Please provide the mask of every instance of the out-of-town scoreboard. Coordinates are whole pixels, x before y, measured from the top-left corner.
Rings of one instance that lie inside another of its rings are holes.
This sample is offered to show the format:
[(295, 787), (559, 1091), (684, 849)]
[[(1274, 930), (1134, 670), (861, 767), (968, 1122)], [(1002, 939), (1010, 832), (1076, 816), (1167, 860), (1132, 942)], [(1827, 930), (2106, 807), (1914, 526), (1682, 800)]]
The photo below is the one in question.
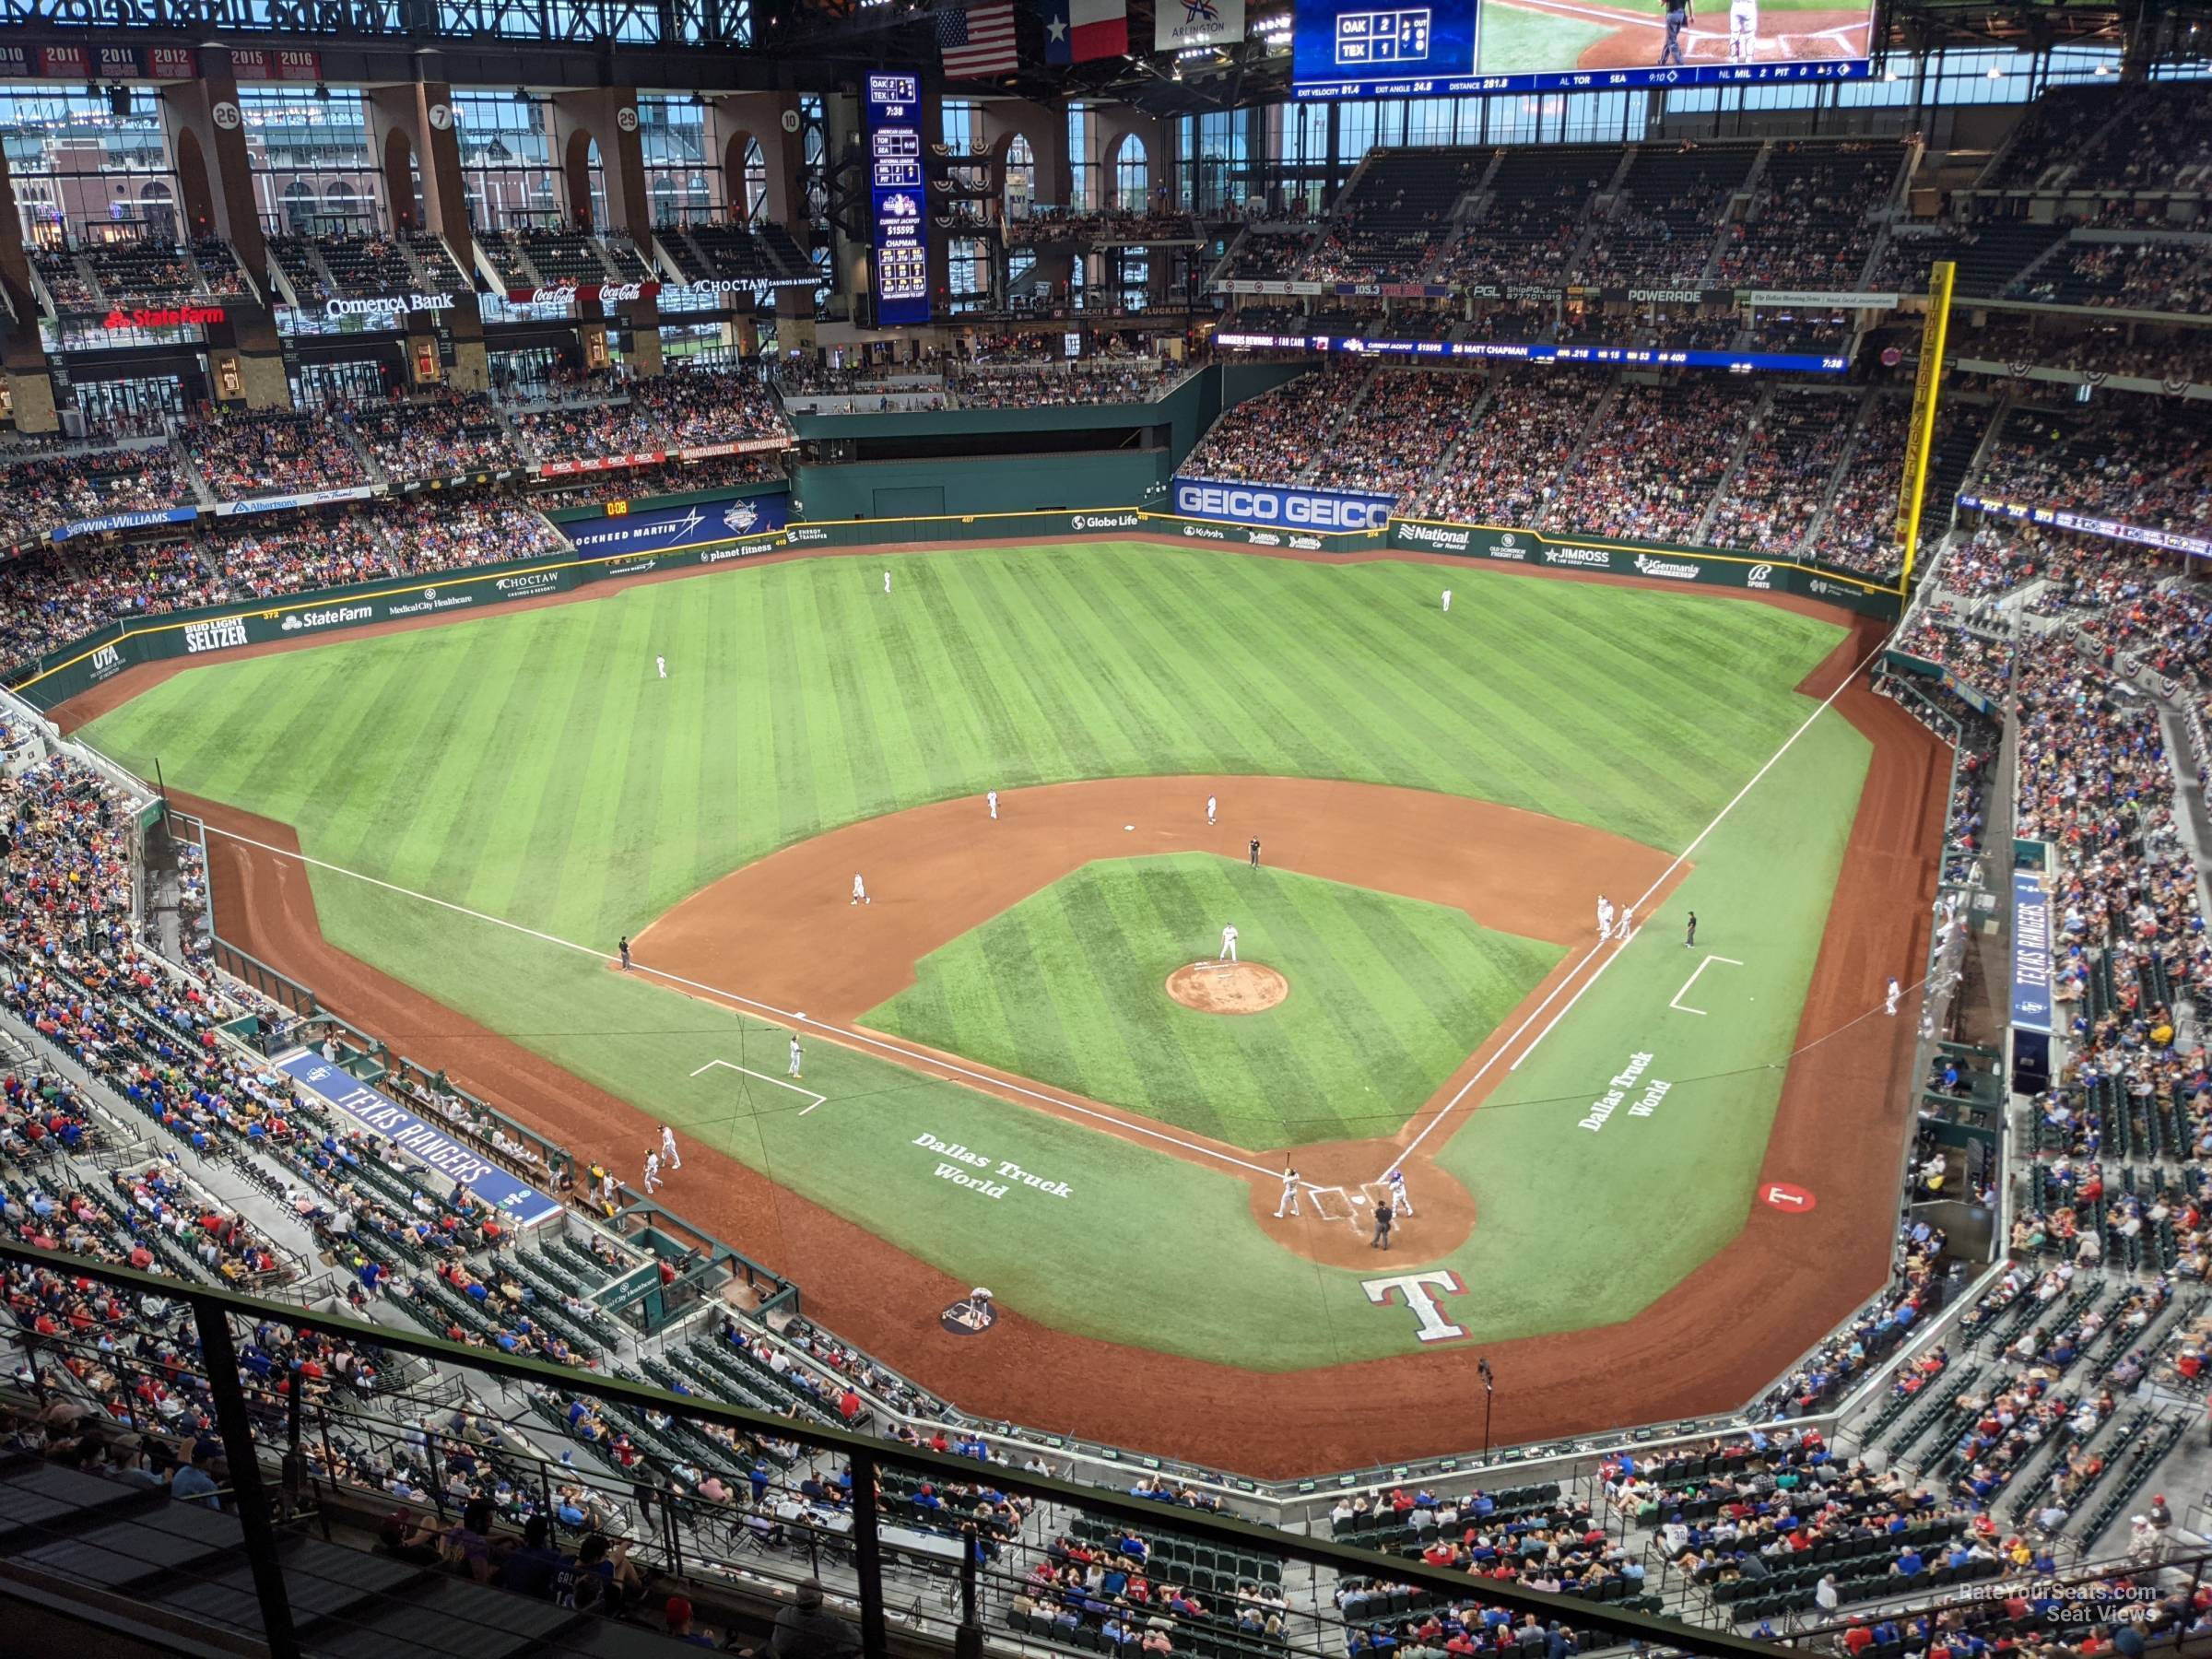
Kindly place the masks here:
[(902, 74), (871, 74), (866, 80), (866, 124), (873, 218), (873, 288), (877, 324), (881, 326), (926, 324), (930, 313), (919, 76)]

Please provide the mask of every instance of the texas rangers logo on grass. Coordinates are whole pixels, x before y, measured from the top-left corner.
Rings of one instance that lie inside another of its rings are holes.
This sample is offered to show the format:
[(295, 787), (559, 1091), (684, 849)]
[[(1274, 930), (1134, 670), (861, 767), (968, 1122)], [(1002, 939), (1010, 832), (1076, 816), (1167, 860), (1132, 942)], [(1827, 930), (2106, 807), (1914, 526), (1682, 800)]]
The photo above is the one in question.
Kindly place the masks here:
[(1470, 1335), (1466, 1329), (1446, 1318), (1437, 1300), (1437, 1294), (1461, 1295), (1467, 1289), (1455, 1272), (1448, 1269), (1435, 1269), (1361, 1281), (1362, 1290), (1370, 1303), (1382, 1308), (1401, 1298), (1417, 1318), (1416, 1341), (1426, 1344), (1462, 1339)]

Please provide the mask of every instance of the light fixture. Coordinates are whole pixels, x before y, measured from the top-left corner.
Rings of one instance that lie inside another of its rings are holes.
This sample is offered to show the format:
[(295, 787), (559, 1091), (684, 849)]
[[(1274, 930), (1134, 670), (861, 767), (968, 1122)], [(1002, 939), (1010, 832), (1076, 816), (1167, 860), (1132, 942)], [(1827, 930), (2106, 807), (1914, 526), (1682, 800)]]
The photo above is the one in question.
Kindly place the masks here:
[(314, 87), (314, 97), (317, 101), (327, 102), (332, 100), (332, 92), (326, 82), (317, 81)]

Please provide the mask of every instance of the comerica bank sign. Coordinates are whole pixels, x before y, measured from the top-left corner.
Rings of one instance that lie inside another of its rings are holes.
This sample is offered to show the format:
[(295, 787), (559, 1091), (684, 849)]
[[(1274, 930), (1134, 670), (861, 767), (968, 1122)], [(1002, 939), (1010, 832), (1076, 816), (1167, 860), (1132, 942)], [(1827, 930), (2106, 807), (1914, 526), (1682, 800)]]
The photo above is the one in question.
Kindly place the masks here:
[(1172, 482), (1174, 511), (1178, 515), (1252, 525), (1280, 526), (1332, 532), (1383, 531), (1396, 500), (1392, 497), (1178, 477)]

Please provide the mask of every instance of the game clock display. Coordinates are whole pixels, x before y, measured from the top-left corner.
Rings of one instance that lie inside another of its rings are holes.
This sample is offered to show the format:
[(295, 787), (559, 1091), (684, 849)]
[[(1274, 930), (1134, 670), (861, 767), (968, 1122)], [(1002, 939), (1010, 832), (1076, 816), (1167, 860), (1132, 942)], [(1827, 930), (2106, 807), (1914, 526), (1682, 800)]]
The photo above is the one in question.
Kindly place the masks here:
[(1825, 0), (1435, 0), (1414, 5), (1362, 0), (1295, 0), (1292, 95), (1300, 99), (1460, 96), (1468, 94), (1866, 79), (1872, 6)]

